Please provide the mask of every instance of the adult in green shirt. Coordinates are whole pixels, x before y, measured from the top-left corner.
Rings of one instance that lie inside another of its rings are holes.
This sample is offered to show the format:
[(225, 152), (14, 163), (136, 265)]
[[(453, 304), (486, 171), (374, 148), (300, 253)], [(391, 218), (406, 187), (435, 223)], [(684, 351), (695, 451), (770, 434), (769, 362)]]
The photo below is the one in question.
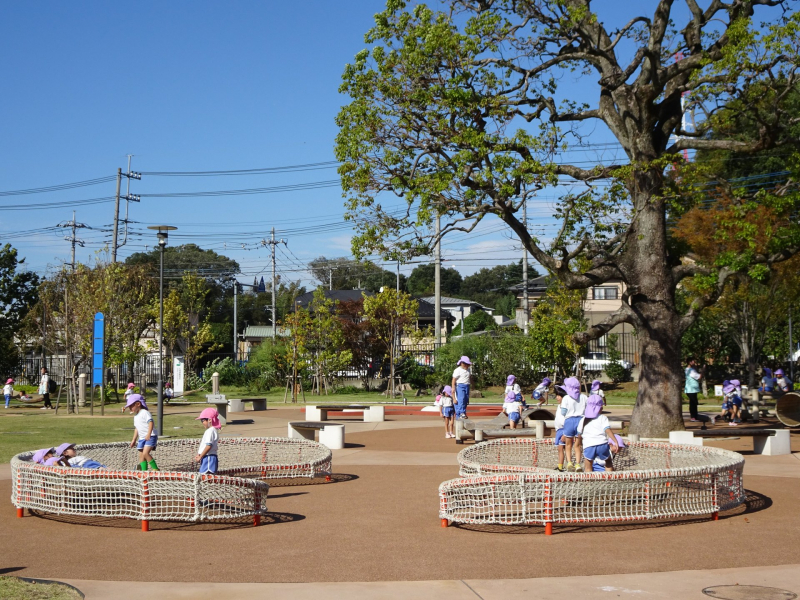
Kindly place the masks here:
[(690, 416), (690, 420), (694, 422), (700, 420), (698, 412), (698, 394), (701, 390), (700, 381), (703, 377), (697, 369), (697, 362), (692, 356), (688, 360), (685, 372), (685, 392), (689, 399)]

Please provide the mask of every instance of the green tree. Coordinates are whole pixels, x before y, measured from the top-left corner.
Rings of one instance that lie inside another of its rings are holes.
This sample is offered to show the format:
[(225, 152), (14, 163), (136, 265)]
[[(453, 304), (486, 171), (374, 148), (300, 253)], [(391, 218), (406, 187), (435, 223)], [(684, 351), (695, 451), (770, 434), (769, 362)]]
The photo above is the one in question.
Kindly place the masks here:
[(38, 291), (39, 277), (34, 273), (23, 269), (25, 259), (18, 258), (17, 250), (6, 243), (0, 250), (0, 309), (0, 366), (0, 373), (7, 375), (17, 372), (19, 354), (14, 339), (20, 329), (21, 323), (38, 299)]
[[(478, 310), (463, 319), (463, 334), (467, 334), (482, 331), (493, 330), (498, 327), (494, 320), (489, 314), (482, 310)], [(462, 322), (453, 329), (452, 335), (462, 335)]]
[[(324, 255), (308, 262), (309, 269), (314, 277), (327, 289), (332, 282), (333, 289), (364, 289), (376, 293), (383, 287), (396, 286), (396, 274), (382, 268), (367, 260), (357, 260), (345, 257), (327, 259)], [(406, 275), (400, 274), (400, 289), (404, 291), (406, 283)]]
[[(430, 296), (434, 294), (435, 284), (435, 265), (431, 264), (421, 264), (414, 268), (408, 278), (407, 285), (408, 292), (413, 296)], [(440, 273), (441, 277), (441, 291), (442, 295), (451, 296), (458, 296), (461, 290), (462, 278), (461, 274), (454, 268), (442, 268)]]
[(572, 365), (578, 360), (583, 345), (576, 341), (575, 333), (584, 330), (586, 322), (583, 316), (582, 304), (584, 297), (583, 290), (568, 290), (554, 278), (550, 283), (546, 292), (531, 312), (529, 331), (531, 360), (542, 371), (549, 371), (558, 376), (570, 373)]
[[(210, 279), (225, 279), (239, 272), (240, 268), (237, 262), (212, 250), (205, 250), (194, 244), (186, 244), (177, 246), (167, 246), (164, 250), (164, 265), (165, 277), (177, 277), (173, 282), (180, 282), (181, 275), (185, 272), (192, 272), (199, 276)], [(160, 262), (160, 251), (157, 247), (151, 251), (134, 253), (126, 258), (125, 265), (144, 265), (150, 268), (153, 273), (157, 274)]]
[[(669, 431), (683, 428), (681, 336), (703, 309), (716, 301), (732, 273), (783, 260), (800, 250), (800, 223), (787, 221), (764, 254), (754, 252), (710, 265), (686, 261), (667, 235), (667, 213), (699, 203), (705, 195), (696, 185), (708, 177), (693, 165), (682, 165), (682, 150), (721, 149), (747, 153), (788, 142), (782, 114), (796, 114), (786, 93), (798, 83), (796, 34), (800, 17), (788, 0), (691, 1), (682, 13), (665, 0), (644, 15), (639, 4), (630, 4), (627, 24), (612, 30), (588, 0), (543, 0), (536, 2), (449, 0), (441, 12), (420, 4), (409, 7), (401, 0), (389, 0), (365, 38), (369, 46), (345, 69), (341, 91), (352, 99), (338, 114), (337, 159), (350, 217), (359, 229), (353, 241), (353, 254), (416, 255), (428, 249), (436, 215), (442, 215), (442, 233), (468, 231), (489, 214), (501, 218), (539, 264), (573, 290), (585, 289), (612, 280), (622, 280), (628, 290), (618, 311), (573, 338), (579, 345), (602, 336), (623, 322), (637, 330), (642, 368), (631, 432), (661, 438)], [(586, 167), (566, 160), (558, 150), (583, 141), (598, 125), (611, 134), (625, 155), (625, 161)], [(555, 211), (563, 225), (547, 243), (533, 235), (518, 216), (523, 203), (549, 187), (561, 195)], [(686, 279), (695, 277), (709, 283), (684, 314), (677, 309), (674, 290)], [(798, 209), (798, 194), (792, 187), (760, 200), (792, 213)], [(709, 111), (693, 132), (682, 131), (683, 100)], [(758, 123), (757, 140), (742, 140), (728, 122), (745, 119)], [(377, 199), (387, 192), (408, 202), (408, 214), (384, 211)], [(577, 78), (583, 86), (580, 101), (558, 90), (558, 82), (566, 77)], [(587, 185), (563, 191), (564, 178)]]
[(609, 361), (605, 369), (606, 376), (610, 378), (615, 383), (621, 383), (629, 380), (631, 375), (630, 370), (622, 366), (621, 359), (622, 355), (618, 348), (618, 334), (608, 334), (608, 351), (607, 353)]
[(369, 320), (369, 328), (383, 351), (384, 356), (388, 358), (390, 366), (390, 382), (389, 389), (392, 398), (395, 394), (395, 350), (398, 341), (406, 330), (412, 326), (417, 316), (420, 304), (405, 292), (398, 292), (392, 288), (385, 288), (382, 292), (364, 298), (364, 316)]
[[(461, 288), (461, 297), (473, 300), (486, 306), (494, 308), (504, 315), (513, 318), (518, 304), (515, 294), (509, 292), (509, 287), (522, 283), (523, 279), (522, 259), (518, 261), (507, 265), (499, 265), (489, 268), (483, 268), (475, 273), (464, 278)], [(540, 275), (535, 268), (528, 267), (528, 278), (532, 279)]]

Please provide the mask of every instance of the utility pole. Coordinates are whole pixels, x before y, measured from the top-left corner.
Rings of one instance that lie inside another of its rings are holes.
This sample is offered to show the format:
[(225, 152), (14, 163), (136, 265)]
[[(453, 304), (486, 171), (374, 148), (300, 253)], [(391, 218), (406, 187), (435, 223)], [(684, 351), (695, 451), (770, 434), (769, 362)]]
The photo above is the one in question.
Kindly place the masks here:
[(76, 229), (81, 228), (88, 228), (88, 225), (76, 222), (75, 211), (73, 211), (73, 216), (71, 221), (59, 224), (58, 227), (69, 228), (71, 229), (71, 235), (63, 238), (71, 243), (71, 271), (74, 272), (76, 268), (76, 246), (86, 247), (84, 241), (77, 238), (76, 235)]
[(397, 262), (396, 271), (396, 291), (399, 295), (400, 287), (400, 262), (398, 258)]
[(275, 230), (274, 226), (271, 230), (271, 236), (270, 240), (262, 239), (262, 245), (265, 246), (270, 245), (272, 269), (272, 297), (271, 301), (272, 315), (273, 341), (277, 340), (277, 326), (276, 303), (277, 285), (276, 262), (276, 254), (275, 249), (276, 245), (281, 244), (287, 245), (285, 239), (275, 240)]
[(234, 276), (233, 280), (234, 294), (234, 304), (233, 327), (233, 345), (234, 361), (237, 362), (238, 360), (238, 338), (237, 317), (238, 283)]
[[(121, 198), (126, 200), (126, 232), (125, 241), (127, 241), (127, 233), (128, 211), (127, 203), (132, 202), (140, 202), (140, 196), (129, 194), (130, 184), (130, 179), (134, 179), (141, 180), (141, 173), (134, 172), (130, 171), (130, 160), (132, 155), (128, 155), (128, 172), (122, 173), (121, 168), (118, 168), (116, 185), (115, 206), (112, 239), (112, 262), (117, 262), (117, 249), (123, 245), (118, 243), (119, 225), (119, 211)], [(121, 187), (121, 177), (124, 175), (128, 180), (128, 191), (124, 197), (120, 197)]]
[(329, 290), (333, 291), (332, 290), (333, 288), (332, 283), (332, 275), (333, 269), (331, 268), (329, 268)]
[[(523, 275), (523, 320), (524, 318), (523, 328), (524, 334), (528, 336), (529, 330), (529, 308), (528, 285), (528, 252), (523, 242), (523, 257), (522, 261)], [(523, 199), (522, 207), (523, 211), (523, 224), (527, 230), (527, 214), (526, 199)]]
[(441, 344), (441, 256), (441, 245), (440, 234), (441, 230), (440, 215), (437, 214), (436, 223), (436, 236), (435, 259), (435, 346), (438, 348)]
[(789, 363), (790, 377), (794, 382), (795, 375), (795, 371), (794, 350), (793, 343), (792, 320), (791, 308), (788, 315), (789, 351)]

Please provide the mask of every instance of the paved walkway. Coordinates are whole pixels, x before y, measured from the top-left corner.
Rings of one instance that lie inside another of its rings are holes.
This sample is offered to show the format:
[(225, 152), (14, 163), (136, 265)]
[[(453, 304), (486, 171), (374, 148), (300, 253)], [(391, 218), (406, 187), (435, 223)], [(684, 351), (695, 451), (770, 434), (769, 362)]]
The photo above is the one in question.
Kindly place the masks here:
[[(701, 591), (711, 586), (762, 586), (800, 593), (797, 575), (800, 563), (779, 566), (693, 571), (523, 579), (411, 581), (332, 583), (243, 583), (239, 584), (199, 583), (114, 582), (81, 580), (64, 580), (85, 593), (87, 600), (112, 599), (119, 600), (139, 600), (144, 597), (165, 600), (243, 600), (259, 598), (305, 600), (353, 600), (357, 599), (410, 600), (435, 598), (442, 600), (562, 600), (565, 596), (584, 600), (623, 598), (701, 600), (710, 598)], [(758, 600), (758, 596), (749, 596), (750, 600)]]

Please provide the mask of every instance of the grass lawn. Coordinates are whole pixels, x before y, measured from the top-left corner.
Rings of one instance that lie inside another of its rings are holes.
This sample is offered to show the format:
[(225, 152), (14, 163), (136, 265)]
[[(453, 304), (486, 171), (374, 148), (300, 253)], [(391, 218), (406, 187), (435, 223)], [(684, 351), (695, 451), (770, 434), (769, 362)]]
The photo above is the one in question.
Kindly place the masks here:
[[(125, 441), (130, 441), (133, 435), (133, 419), (131, 415), (120, 415), (118, 411), (116, 415), (100, 417), (96, 413), (94, 417), (86, 415), (55, 415), (53, 411), (24, 411), (10, 410), (0, 413), (0, 461), (8, 462), (12, 456), (24, 451), (59, 445), (65, 442), (80, 444)], [(165, 435), (169, 436), (198, 438), (202, 436), (203, 428), (200, 422), (194, 420), (195, 414), (189, 415), (165, 415)]]
[(14, 577), (0, 577), (0, 598), (5, 598), (19, 600), (74, 600), (82, 597), (73, 589), (59, 583), (37, 583), (27, 582)]

